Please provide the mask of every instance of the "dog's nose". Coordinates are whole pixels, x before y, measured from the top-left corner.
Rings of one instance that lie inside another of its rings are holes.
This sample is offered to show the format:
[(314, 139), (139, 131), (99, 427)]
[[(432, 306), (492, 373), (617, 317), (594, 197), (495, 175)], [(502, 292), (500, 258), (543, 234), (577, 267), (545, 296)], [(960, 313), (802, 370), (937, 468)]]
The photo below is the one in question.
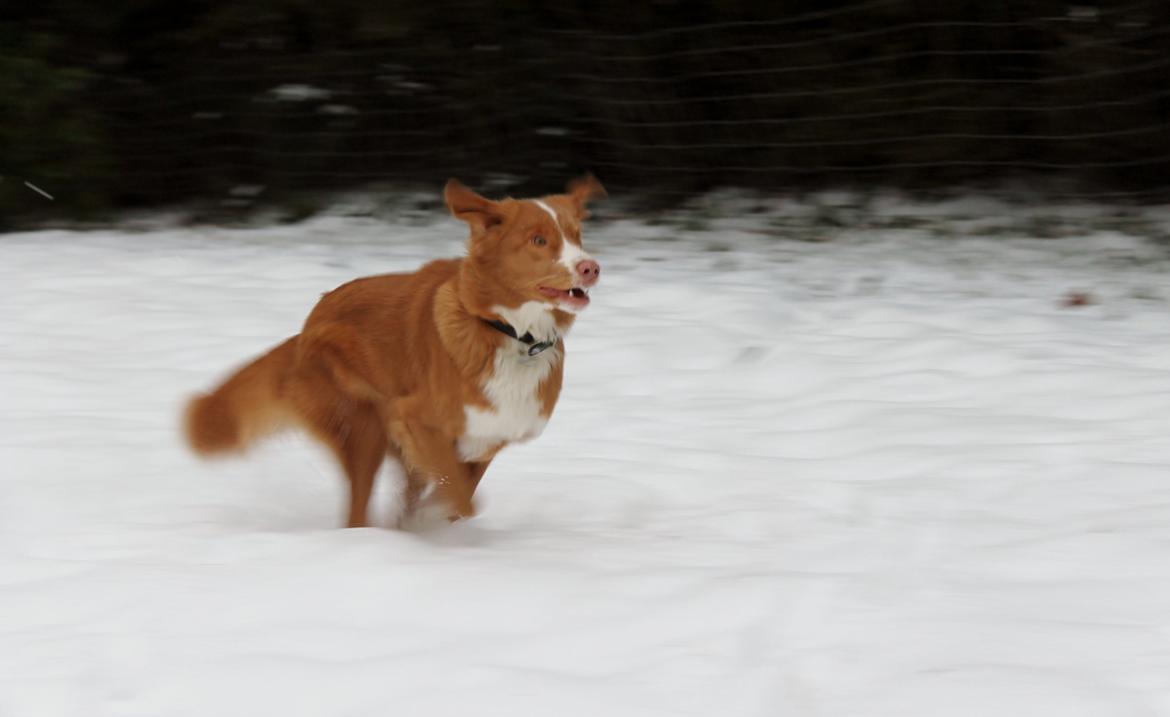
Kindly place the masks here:
[(576, 270), (584, 286), (589, 287), (597, 283), (600, 273), (600, 266), (595, 260), (581, 260), (576, 266)]

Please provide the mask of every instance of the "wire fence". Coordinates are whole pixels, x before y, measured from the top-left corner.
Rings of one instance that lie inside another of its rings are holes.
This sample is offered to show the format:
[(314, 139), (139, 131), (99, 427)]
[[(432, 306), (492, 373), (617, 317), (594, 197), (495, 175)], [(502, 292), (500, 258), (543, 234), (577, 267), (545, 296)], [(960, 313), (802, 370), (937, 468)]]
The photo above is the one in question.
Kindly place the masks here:
[[(93, 100), (106, 152), (94, 172), (65, 172), (51, 179), (58, 197), (81, 191), (86, 182), (105, 182), (118, 204), (151, 204), (191, 198), (251, 197), (347, 188), (373, 182), (436, 182), (453, 174), (500, 192), (548, 191), (579, 170), (592, 169), (615, 192), (677, 198), (725, 185), (786, 192), (827, 185), (894, 185), (927, 188), (1022, 178), (1056, 198), (1167, 200), (1170, 184), (1170, 4), (1155, 0), (1105, 7), (1055, 2), (958, 4), (871, 0), (756, 19), (668, 26), (623, 33), (599, 29), (577, 10), (550, 10), (533, 31), (511, 33), (502, 27), (445, 35), (440, 27), (338, 47), (301, 48), (260, 33), (203, 46), (199, 56), (155, 67), (99, 71)], [(491, 41), (455, 40), (482, 35)]]

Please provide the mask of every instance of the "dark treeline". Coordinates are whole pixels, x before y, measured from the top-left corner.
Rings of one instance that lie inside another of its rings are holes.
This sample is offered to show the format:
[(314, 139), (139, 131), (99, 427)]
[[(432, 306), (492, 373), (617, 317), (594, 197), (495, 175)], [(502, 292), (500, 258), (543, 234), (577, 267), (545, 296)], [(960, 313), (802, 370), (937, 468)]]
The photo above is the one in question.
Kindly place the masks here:
[(0, 212), (10, 216), (48, 201), (23, 187), (26, 180), (54, 194), (56, 210), (149, 205), (193, 199), (268, 197), (378, 182), (437, 181), (453, 174), (509, 190), (548, 189), (571, 173), (590, 167), (611, 185), (679, 196), (721, 185), (787, 188), (843, 183), (939, 184), (1011, 177), (1070, 178), (1100, 191), (1166, 187), (1170, 166), (1170, 3), (1158, 0), (1107, 5), (1033, 0), (703, 0), (552, 3), (528, 0), (409, 3), (350, 0), (257, 0), (217, 3), (192, 0), (112, 0), (104, 2), (3, 3), (0, 24)]

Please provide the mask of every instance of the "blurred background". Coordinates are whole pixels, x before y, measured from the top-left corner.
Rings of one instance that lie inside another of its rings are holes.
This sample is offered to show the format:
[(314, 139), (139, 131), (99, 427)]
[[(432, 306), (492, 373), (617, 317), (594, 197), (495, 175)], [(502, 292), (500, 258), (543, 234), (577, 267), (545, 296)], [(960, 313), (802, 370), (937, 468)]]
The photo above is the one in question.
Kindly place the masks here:
[(102, 4), (57, 0), (43, 3), (4, 3), (0, 23), (0, 220), (10, 225), (31, 218), (101, 216), (110, 210), (197, 202), (227, 213), (270, 203), (306, 202), (323, 192), (387, 183), (433, 185), (452, 174), (498, 194), (556, 190), (569, 175), (591, 168), (614, 192), (666, 205), (715, 187), (736, 186), (779, 192), (829, 186), (889, 186), (927, 190), (963, 184), (995, 188), (1020, 179), (1056, 199), (1164, 200), (1170, 163), (1170, 4), (1154, 0), (1105, 4), (996, 0), (665, 0), (641, 3), (514, 0), (422, 3), (284, 0), (219, 3), (188, 0), (114, 0)]

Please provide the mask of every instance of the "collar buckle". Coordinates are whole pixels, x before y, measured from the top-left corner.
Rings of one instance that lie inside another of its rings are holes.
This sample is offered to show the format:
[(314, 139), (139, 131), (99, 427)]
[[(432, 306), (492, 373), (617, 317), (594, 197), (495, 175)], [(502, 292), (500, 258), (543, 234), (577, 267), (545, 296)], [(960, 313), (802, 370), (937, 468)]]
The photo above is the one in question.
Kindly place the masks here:
[(535, 356), (552, 347), (556, 343), (556, 339), (532, 344), (528, 347), (527, 355), (531, 357)]
[(526, 332), (523, 336), (518, 335), (516, 329), (509, 324), (501, 320), (495, 320), (481, 319), (488, 325), (500, 332), (528, 346), (527, 354), (530, 358), (536, 356), (555, 345), (558, 340), (556, 336), (549, 340), (537, 342), (530, 332)]

